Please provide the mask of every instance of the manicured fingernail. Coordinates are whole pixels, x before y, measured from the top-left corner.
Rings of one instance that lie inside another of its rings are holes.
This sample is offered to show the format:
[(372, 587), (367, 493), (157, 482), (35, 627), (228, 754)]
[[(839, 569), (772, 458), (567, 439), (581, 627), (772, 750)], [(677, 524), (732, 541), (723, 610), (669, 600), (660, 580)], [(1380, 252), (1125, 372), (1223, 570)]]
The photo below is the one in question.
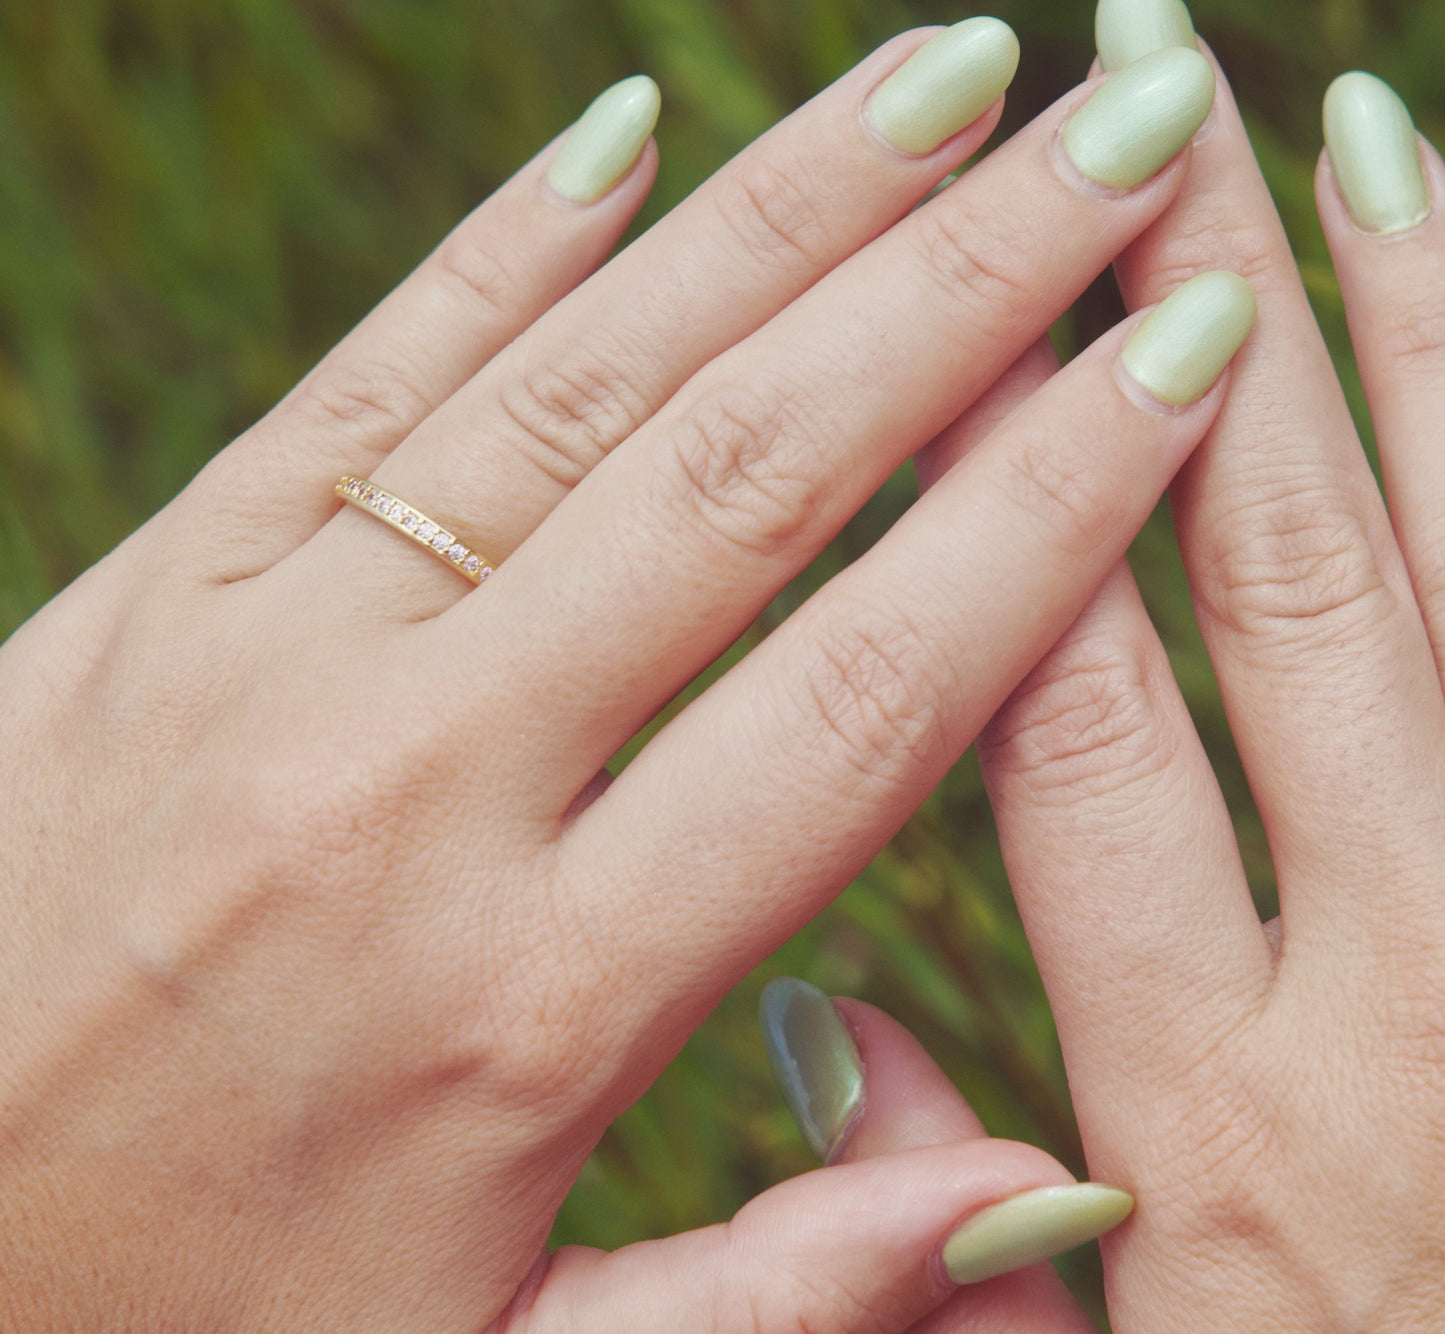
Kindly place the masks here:
[(1152, 177), (1187, 144), (1206, 119), (1213, 102), (1214, 78), (1212, 67), (1197, 50), (1173, 47), (1156, 51), (1112, 74), (1062, 128), (1062, 146), (1077, 169), (1096, 183), (1116, 189), (1131, 189)]
[(942, 1260), (949, 1277), (958, 1285), (975, 1283), (1052, 1257), (1107, 1232), (1128, 1217), (1134, 1206), (1133, 1197), (1124, 1191), (1092, 1182), (1031, 1190), (982, 1209), (953, 1233), (943, 1245)]
[(548, 169), (547, 180), (553, 191), (577, 203), (593, 203), (604, 196), (628, 174), (655, 128), (660, 108), (660, 92), (653, 80), (642, 74), (622, 80), (599, 95), (571, 128)]
[(1329, 87), (1324, 100), (1324, 135), (1333, 171), (1351, 217), (1362, 230), (1382, 235), (1415, 227), (1429, 215), (1431, 208), (1414, 125), (1405, 104), (1386, 83), (1367, 73), (1356, 71), (1339, 76)]
[(817, 1156), (826, 1162), (840, 1145), (863, 1101), (863, 1074), (859, 1053), (850, 1032), (825, 992), (800, 979), (785, 977), (772, 980), (763, 990), (760, 1006), (760, 1020), (770, 1066), (804, 1137)]
[(1013, 30), (1006, 23), (991, 17), (977, 17), (960, 22), (927, 42), (871, 94), (865, 112), (874, 129), (894, 147), (908, 154), (927, 154), (983, 114), (1009, 86), (1018, 67), (1019, 45)]
[(1102, 69), (1107, 72), (1120, 69), (1157, 50), (1175, 47), (1197, 50), (1196, 36), (1189, 12), (1182, 0), (1099, 0), (1095, 16), (1096, 46)]
[(1195, 276), (1175, 290), (1138, 325), (1120, 354), (1125, 369), (1134, 381), (1160, 402), (1177, 408), (1196, 402), (1208, 391), (1250, 332), (1257, 312), (1255, 293), (1246, 279), (1227, 271), (1212, 271)]

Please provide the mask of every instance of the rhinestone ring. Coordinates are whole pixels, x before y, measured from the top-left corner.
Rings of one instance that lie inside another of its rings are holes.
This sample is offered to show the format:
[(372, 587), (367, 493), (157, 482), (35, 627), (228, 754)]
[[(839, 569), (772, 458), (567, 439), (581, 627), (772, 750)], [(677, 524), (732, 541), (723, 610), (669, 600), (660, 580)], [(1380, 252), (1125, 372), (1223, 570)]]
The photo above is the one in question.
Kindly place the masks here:
[(333, 489), (344, 501), (382, 520), (423, 547), (474, 584), (480, 584), (492, 574), (495, 566), (459, 541), (455, 536), (397, 497), (364, 478), (346, 474)]

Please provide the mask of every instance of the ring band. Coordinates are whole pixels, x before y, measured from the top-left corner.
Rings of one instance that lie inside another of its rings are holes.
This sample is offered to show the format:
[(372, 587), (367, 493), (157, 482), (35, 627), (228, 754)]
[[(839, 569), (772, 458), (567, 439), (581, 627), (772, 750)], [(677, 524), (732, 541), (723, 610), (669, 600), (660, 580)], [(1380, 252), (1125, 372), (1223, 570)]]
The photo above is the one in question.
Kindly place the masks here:
[(427, 550), (474, 584), (480, 584), (494, 572), (494, 564), (464, 545), (451, 533), (393, 494), (362, 477), (346, 474), (335, 484), (335, 493), (348, 503), (380, 519)]

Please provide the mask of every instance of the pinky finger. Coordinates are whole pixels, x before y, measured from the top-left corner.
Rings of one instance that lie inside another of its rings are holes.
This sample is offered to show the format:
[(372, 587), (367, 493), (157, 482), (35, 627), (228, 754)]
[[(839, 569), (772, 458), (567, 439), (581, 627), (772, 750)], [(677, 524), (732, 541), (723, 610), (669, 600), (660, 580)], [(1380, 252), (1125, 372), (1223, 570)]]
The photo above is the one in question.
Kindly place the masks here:
[(1445, 166), (1434, 149), (1416, 136), (1406, 107), (1385, 83), (1363, 72), (1352, 72), (1334, 81), (1325, 100), (1326, 154), (1321, 157), (1316, 185), (1318, 207), (1344, 297), (1352, 341), (1376, 431), (1388, 504), (1439, 666), (1445, 671), (1445, 459), (1439, 448), (1439, 424), (1445, 416)]

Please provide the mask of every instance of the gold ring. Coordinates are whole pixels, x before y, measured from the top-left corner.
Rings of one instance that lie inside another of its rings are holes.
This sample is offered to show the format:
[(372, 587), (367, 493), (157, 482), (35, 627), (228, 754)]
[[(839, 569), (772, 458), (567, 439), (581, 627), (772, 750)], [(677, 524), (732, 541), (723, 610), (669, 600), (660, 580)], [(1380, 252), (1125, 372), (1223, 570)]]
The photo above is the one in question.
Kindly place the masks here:
[(348, 503), (380, 519), (427, 550), (473, 583), (480, 584), (494, 572), (494, 564), (464, 545), (451, 533), (396, 496), (367, 479), (347, 474), (335, 486), (335, 493)]

